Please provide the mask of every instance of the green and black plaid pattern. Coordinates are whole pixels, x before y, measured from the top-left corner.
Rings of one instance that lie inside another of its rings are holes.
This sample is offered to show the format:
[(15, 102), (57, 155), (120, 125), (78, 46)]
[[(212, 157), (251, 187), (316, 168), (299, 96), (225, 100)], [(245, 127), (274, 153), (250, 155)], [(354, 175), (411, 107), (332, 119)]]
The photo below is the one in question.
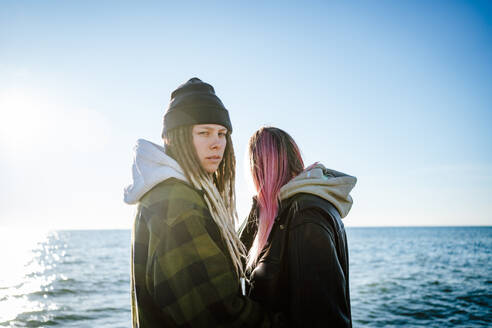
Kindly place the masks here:
[(238, 279), (222, 240), (217, 226), (213, 221), (202, 196), (199, 191), (178, 180), (170, 179), (156, 186), (141, 199), (135, 221), (133, 247), (133, 268), (132, 277), (135, 287), (132, 291), (132, 306), (138, 313), (138, 321), (134, 320), (134, 326), (145, 327), (160, 327), (171, 322), (180, 327), (270, 327), (270, 319), (257, 304), (240, 294)]

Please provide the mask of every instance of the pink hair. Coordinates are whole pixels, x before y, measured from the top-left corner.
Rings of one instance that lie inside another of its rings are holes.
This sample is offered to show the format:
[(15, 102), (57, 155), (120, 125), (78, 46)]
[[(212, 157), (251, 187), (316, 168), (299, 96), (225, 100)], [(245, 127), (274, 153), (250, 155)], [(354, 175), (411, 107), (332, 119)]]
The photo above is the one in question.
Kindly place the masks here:
[(279, 201), (278, 196), (281, 187), (302, 171), (304, 167), (303, 161), (299, 150), (293, 139), (285, 131), (272, 127), (264, 127), (260, 129), (251, 137), (249, 146), (251, 170), (255, 187), (257, 192), (257, 200), (259, 209), (258, 226), (258, 230), (251, 248), (248, 255), (247, 267), (250, 268), (257, 262), (259, 255), (266, 244), (278, 212)]

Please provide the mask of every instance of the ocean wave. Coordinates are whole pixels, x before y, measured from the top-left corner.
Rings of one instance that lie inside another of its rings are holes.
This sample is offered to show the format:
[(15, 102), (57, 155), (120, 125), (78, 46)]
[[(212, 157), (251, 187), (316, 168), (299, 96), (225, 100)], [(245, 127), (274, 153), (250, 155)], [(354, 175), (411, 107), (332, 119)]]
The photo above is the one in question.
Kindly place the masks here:
[(54, 290), (47, 290), (37, 291), (29, 294), (27, 295), (38, 296), (50, 296), (50, 297), (54, 296), (58, 296), (70, 294), (78, 294), (79, 292), (80, 291), (69, 289), (56, 289)]

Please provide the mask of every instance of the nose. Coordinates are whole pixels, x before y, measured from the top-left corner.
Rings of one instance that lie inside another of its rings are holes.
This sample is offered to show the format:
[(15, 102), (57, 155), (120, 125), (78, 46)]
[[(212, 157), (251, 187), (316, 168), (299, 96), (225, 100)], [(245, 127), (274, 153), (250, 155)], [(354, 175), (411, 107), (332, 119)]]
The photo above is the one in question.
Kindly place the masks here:
[(212, 138), (210, 146), (211, 149), (215, 150), (219, 148), (220, 146), (220, 139), (218, 135), (214, 135)]

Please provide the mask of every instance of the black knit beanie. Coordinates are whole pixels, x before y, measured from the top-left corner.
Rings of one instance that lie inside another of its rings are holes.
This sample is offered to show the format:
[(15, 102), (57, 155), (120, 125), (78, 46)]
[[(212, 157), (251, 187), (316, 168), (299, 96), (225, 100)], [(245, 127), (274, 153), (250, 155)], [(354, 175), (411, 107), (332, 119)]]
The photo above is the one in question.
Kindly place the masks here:
[(232, 127), (228, 112), (221, 101), (216, 95), (214, 89), (210, 84), (203, 82), (197, 78), (192, 78), (172, 92), (170, 102), (164, 117), (163, 137), (167, 131), (168, 131), (180, 126), (198, 124), (218, 124), (223, 126), (232, 132)]

